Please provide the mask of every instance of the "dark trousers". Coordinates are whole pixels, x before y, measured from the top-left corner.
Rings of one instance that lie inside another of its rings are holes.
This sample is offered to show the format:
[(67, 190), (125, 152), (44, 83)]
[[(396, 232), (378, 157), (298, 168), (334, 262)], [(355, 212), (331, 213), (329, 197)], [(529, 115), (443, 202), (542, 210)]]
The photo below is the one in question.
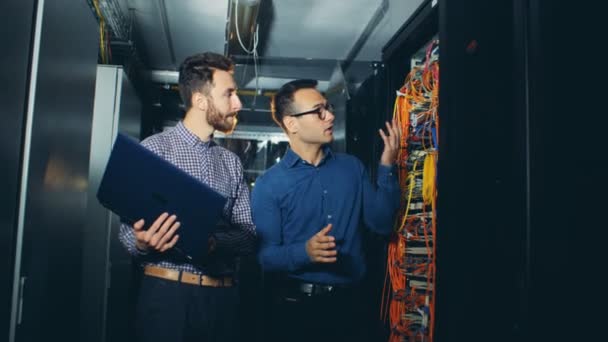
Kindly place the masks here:
[(307, 342), (311, 341), (320, 342), (324, 341), (333, 342), (347, 341), (352, 342), (360, 341), (370, 342), (363, 326), (360, 292), (357, 288), (339, 288), (332, 292), (319, 294), (309, 294), (301, 292), (298, 286), (291, 283), (275, 286), (275, 293), (270, 310), (270, 320), (268, 327), (267, 335), (271, 337), (270, 341), (276, 342), (283, 341)]
[(144, 342), (192, 341), (203, 342), (229, 342), (238, 341), (238, 290), (235, 286), (231, 287), (205, 287), (181, 283), (149, 276), (143, 276), (137, 307), (136, 327), (138, 340)]

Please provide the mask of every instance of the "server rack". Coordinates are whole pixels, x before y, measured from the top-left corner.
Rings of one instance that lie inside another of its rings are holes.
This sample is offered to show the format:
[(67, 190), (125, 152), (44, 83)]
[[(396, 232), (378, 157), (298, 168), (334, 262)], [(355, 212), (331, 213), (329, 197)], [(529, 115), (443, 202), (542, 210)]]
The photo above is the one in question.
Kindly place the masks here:
[[(474, 340), (515, 340), (522, 337), (521, 325), (523, 308), (521, 283), (525, 273), (525, 176), (526, 162), (524, 158), (525, 143), (519, 138), (525, 130), (525, 117), (518, 115), (514, 107), (522, 101), (514, 83), (521, 71), (516, 62), (514, 14), (513, 4), (505, 2), (488, 4), (478, 1), (455, 2), (426, 0), (383, 50), (383, 57), (387, 73), (387, 103), (393, 103), (416, 57), (417, 51), (438, 37), (439, 66), (439, 114), (441, 125), (438, 134), (436, 233), (432, 241), (435, 265), (430, 300), (414, 306), (434, 322), (424, 329), (414, 325), (415, 335), (396, 334), (403, 340), (419, 341)], [(416, 317), (403, 315), (409, 325)], [(388, 326), (392, 330), (404, 330), (404, 327)]]
[(96, 195), (114, 142), (119, 132), (139, 140), (141, 124), (141, 102), (123, 68), (119, 66), (109, 65), (99, 65), (97, 69), (88, 179), (87, 207), (86, 211), (87, 223), (83, 235), (81, 311), (88, 313), (81, 316), (80, 326), (81, 340), (94, 341), (121, 341), (135, 338), (132, 327), (133, 323), (132, 319), (136, 298), (133, 288), (136, 283), (131, 271), (137, 266), (132, 265), (132, 258), (124, 249), (118, 239), (120, 224), (120, 218), (102, 206), (98, 201)]
[(0, 102), (3, 106), (0, 144), (2, 163), (0, 170), (0, 200), (0, 250), (1, 255), (0, 273), (10, 276), (1, 277), (0, 286), (0, 336), (8, 338), (11, 319), (11, 309), (14, 265), (15, 259), (15, 241), (17, 234), (16, 224), (18, 215), (19, 199), (20, 176), (22, 161), (22, 149), (25, 107), (27, 95), (31, 37), (32, 31), (32, 15), (34, 8), (34, 0), (28, 0), (17, 2), (0, 2), (0, 13), (12, 13), (0, 22), (1, 32), (12, 32), (6, 35), (5, 45), (7, 48), (2, 55), (0, 71), (1, 80), (9, 82), (10, 86), (0, 92)]
[[(385, 50), (389, 103), (407, 68), (406, 62), (420, 43), (435, 34), (439, 37), (440, 82), (439, 111), (441, 118), (438, 176), (437, 291), (435, 339), (439, 341), (457, 340), (480, 341), (577, 340), (594, 336), (592, 300), (577, 301), (577, 312), (585, 312), (590, 315), (570, 315), (568, 307), (562, 305), (573, 283), (562, 280), (575, 269), (593, 274), (596, 255), (582, 264), (568, 252), (575, 245), (588, 245), (576, 238), (591, 228), (604, 225), (599, 216), (580, 214), (598, 212), (601, 201), (593, 185), (601, 174), (599, 165), (607, 154), (570, 142), (567, 134), (576, 126), (572, 121), (576, 112), (591, 120), (597, 120), (600, 109), (597, 101), (576, 101), (569, 97), (564, 76), (574, 75), (585, 99), (597, 98), (597, 69), (577, 66), (575, 74), (571, 74), (572, 56), (567, 49), (594, 37), (592, 13), (581, 7), (552, 1), (528, 0), (490, 2), (473, 0), (455, 1), (439, 0), (433, 15), (434, 1), (425, 2)], [(585, 168), (589, 175), (582, 177), (571, 175), (569, 186), (564, 187), (565, 172), (574, 170), (563, 161), (576, 159), (593, 161), (593, 167)], [(586, 125), (584, 137), (586, 147), (601, 145), (601, 125)]]
[(9, 253), (8, 265), (4, 264), (2, 282), (10, 282), (8, 292), (2, 291), (3, 309), (8, 308), (10, 316), (5, 318), (6, 311), (2, 311), (2, 338), (11, 342), (50, 339), (79, 341), (79, 330), (74, 328), (80, 318), (79, 298), (81, 275), (82, 232), (85, 220), (88, 163), (97, 53), (97, 26), (85, 2), (37, 0), (2, 5), (3, 13), (9, 14), (2, 24), (10, 34), (2, 70), (7, 86), (2, 95), (3, 117), (8, 124), (3, 126), (3, 147), (9, 148), (1, 156), (9, 156), (6, 179), (3, 166), (2, 182), (8, 181), (6, 196), (3, 200), (2, 231), (8, 238), (2, 240), (2, 253)]
[(441, 92), (439, 79), (440, 61), (438, 33), (438, 10), (436, 4), (430, 1), (422, 4), (385, 47), (382, 52), (388, 75), (387, 103), (394, 103), (392, 114), (398, 121), (403, 133), (398, 163), (400, 186), (402, 190), (401, 207), (395, 225), (395, 231), (388, 245), (387, 271), (389, 275), (382, 305), (383, 314), (389, 325), (390, 333), (389, 341), (433, 341), (434, 336), (436, 297), (436, 271), (437, 234), (441, 234), (441, 226), (437, 222), (437, 206), (436, 171), (441, 160), (440, 135), (439, 125), (438, 96)]

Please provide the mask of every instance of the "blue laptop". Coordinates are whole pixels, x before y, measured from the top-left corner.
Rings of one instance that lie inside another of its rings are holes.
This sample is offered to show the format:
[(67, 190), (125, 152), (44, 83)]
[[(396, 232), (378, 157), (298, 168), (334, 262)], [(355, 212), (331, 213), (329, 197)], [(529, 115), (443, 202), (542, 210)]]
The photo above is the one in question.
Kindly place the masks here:
[(132, 224), (143, 217), (146, 228), (153, 223), (159, 215), (165, 212), (176, 215), (181, 225), (177, 232), (180, 237), (174, 249), (193, 263), (202, 262), (207, 253), (208, 236), (214, 231), (221, 217), (226, 198), (189, 174), (144, 147), (138, 142), (123, 134), (118, 134), (96, 196), (102, 205), (121, 217), (121, 221)]

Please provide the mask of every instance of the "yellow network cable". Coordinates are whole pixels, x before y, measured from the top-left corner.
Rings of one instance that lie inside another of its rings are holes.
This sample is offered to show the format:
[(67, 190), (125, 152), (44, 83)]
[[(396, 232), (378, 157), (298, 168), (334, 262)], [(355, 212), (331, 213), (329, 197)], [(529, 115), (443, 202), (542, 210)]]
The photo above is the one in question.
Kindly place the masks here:
[(415, 178), (417, 174), (416, 171), (418, 161), (417, 159), (414, 163), (412, 171), (408, 176), (409, 180), (409, 193), (406, 207), (401, 224), (398, 230), (398, 232), (400, 232), (404, 229), (409, 212), (414, 186), (415, 188)]
[(103, 17), (100, 9), (98, 0), (92, 0), (97, 15), (99, 19), (99, 37), (100, 41), (99, 43), (100, 53), (102, 64), (104, 64), (108, 61), (106, 59), (105, 42), (106, 37), (105, 36), (105, 21)]
[(426, 156), (424, 163), (423, 170), (423, 189), (422, 191), (424, 204), (429, 205), (434, 200), (436, 192), (436, 163), (435, 158), (436, 152), (429, 152)]

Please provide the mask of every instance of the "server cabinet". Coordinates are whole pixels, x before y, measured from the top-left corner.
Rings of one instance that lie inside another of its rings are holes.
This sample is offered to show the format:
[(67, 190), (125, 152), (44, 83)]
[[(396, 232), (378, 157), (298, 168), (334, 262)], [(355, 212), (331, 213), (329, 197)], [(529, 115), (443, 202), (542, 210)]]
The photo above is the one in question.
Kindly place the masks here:
[(443, 228), (438, 237), (438, 276), (437, 337), (440, 341), (458, 338), (473, 340), (513, 341), (523, 339), (521, 305), (526, 239), (526, 171), (527, 163), (525, 155), (526, 116), (518, 107), (524, 104), (516, 85), (517, 80), (525, 77), (524, 71), (518, 68), (513, 2), (502, 1), (494, 3), (479, 1), (464, 1), (458, 4), (452, 1), (439, 2), (439, 31), (442, 66), (441, 71), (440, 111), (442, 115), (442, 157), (439, 168), (439, 221)]
[(127, 340), (131, 330), (130, 321), (132, 317), (129, 311), (134, 298), (130, 289), (133, 284), (131, 265), (131, 258), (118, 241), (119, 218), (99, 204), (96, 194), (115, 139), (118, 132), (129, 135), (136, 139), (140, 139), (141, 115), (141, 103), (137, 94), (128, 79), (122, 67), (109, 65), (99, 65), (97, 70), (88, 180), (89, 186), (88, 190), (87, 221), (83, 239), (82, 297), (81, 306), (83, 314), (81, 324), (82, 340), (91, 341), (114, 341)]
[[(14, 262), (12, 278), (11, 314), (8, 341), (27, 341), (49, 339), (77, 342), (79, 331), (75, 328), (80, 317), (82, 234), (85, 221), (88, 163), (98, 42), (97, 25), (86, 3), (63, 0), (55, 1), (38, 0), (34, 6), (27, 0), (21, 10), (23, 25), (32, 27), (31, 35), (23, 33), (19, 38), (26, 39), (13, 47), (28, 65), (25, 97), (14, 99), (26, 104), (11, 114), (18, 116), (17, 124), (12, 124), (13, 131), (7, 134), (22, 147), (19, 180), (19, 200), (12, 224), (16, 225), (14, 239)], [(23, 61), (13, 65), (3, 65), (3, 68), (15, 68), (15, 73), (22, 75)], [(23, 79), (17, 76), (15, 86), (23, 86)]]
[[(604, 176), (606, 154), (598, 151), (603, 137), (598, 119), (601, 112), (595, 79), (599, 79), (592, 59), (573, 59), (569, 52), (579, 46), (596, 46), (582, 43), (594, 36), (592, 9), (554, 1), (528, 0), (491, 2), (476, 0), (438, 1), (438, 18), (435, 30), (439, 37), (440, 71), (439, 111), (441, 120), (438, 178), (437, 293), (435, 337), (438, 341), (464, 340), (479, 341), (585, 340), (596, 338), (598, 312), (592, 309), (594, 301), (585, 290), (572, 294), (579, 278), (572, 273), (590, 274), (601, 268), (586, 235), (605, 225), (600, 215), (602, 199), (596, 182)], [(398, 77), (392, 64), (406, 68), (404, 60), (416, 47), (421, 35), (429, 37), (428, 23), (435, 1), (426, 1), (385, 50), (388, 78)], [(583, 98), (569, 96), (569, 79), (575, 80), (574, 93)], [(587, 251), (582, 259), (572, 252), (576, 245)], [(390, 80), (388, 94), (396, 89)], [(584, 160), (590, 167), (579, 167)], [(564, 304), (575, 297), (574, 304)]]
[(526, 212), (526, 170), (525, 147), (525, 116), (517, 110), (523, 99), (516, 86), (516, 80), (525, 75), (519, 67), (515, 42), (514, 10), (512, 2), (454, 1), (425, 1), (385, 48), (383, 54), (388, 76), (388, 103), (394, 103), (395, 91), (401, 87), (417, 52), (431, 39), (439, 38), (439, 115), (441, 123), (438, 136), (437, 191), (437, 231), (432, 245), (436, 260), (433, 290), (436, 294), (431, 336), (437, 341), (462, 340), (472, 341), (481, 340), (504, 341), (522, 339), (522, 282), (525, 276)]
[(11, 32), (5, 35), (5, 50), (0, 56), (0, 78), (7, 86), (0, 93), (0, 97), (2, 124), (0, 128), (0, 187), (0, 250), (0, 271), (3, 275), (0, 279), (0, 339), (8, 339), (11, 319), (11, 306), (14, 264), (15, 260), (15, 245), (19, 200), (20, 174), (22, 162), (22, 148), (24, 121), (26, 109), (26, 100), (28, 92), (28, 73), (29, 67), (34, 4), (34, 0), (4, 1), (0, 3), (0, 13), (12, 13), (0, 22), (1, 32)]

